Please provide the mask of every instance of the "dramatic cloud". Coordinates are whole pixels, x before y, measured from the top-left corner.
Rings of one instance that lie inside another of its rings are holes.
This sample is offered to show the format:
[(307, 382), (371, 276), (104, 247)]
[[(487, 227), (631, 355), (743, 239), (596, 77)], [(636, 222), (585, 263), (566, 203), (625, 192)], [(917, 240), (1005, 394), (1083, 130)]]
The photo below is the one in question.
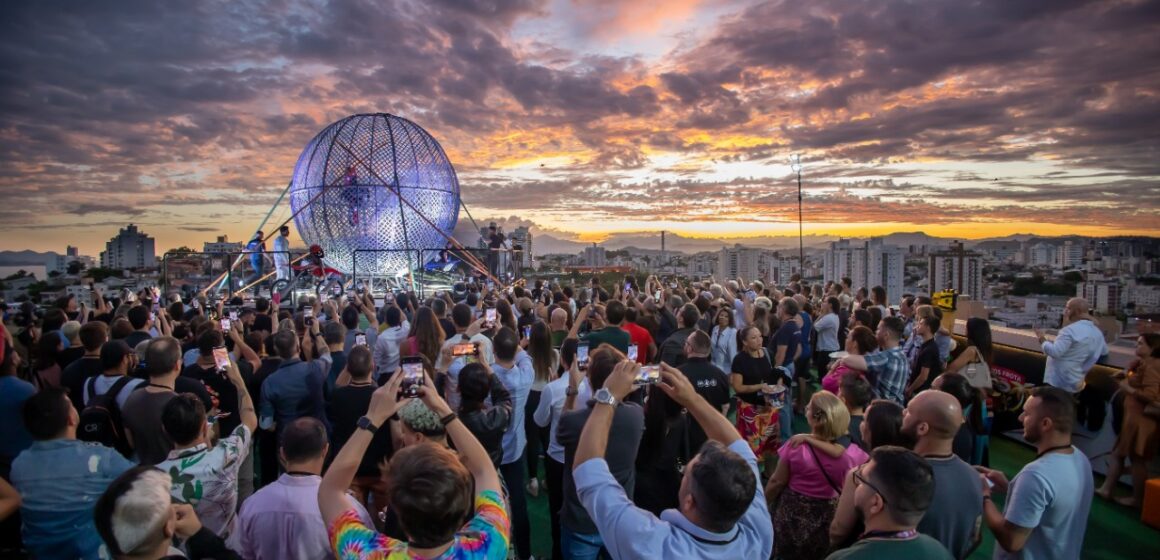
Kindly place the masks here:
[[(961, 1), (857, 0), (773, 1), (693, 0), (653, 3), (624, 0), (491, 0), (84, 2), (18, 0), (7, 5), (0, 26), (0, 183), (9, 202), (0, 211), (7, 246), (80, 244), (91, 253), (121, 218), (136, 220), (166, 246), (195, 243), (215, 231), (246, 238), (281, 192), (302, 146), (328, 123), (355, 112), (390, 112), (414, 119), (439, 139), (460, 172), (464, 201), (480, 221), (497, 218), (566, 237), (665, 227), (693, 235), (715, 235), (728, 226), (752, 235), (789, 233), (782, 227), (796, 220), (797, 193), (787, 156), (803, 154), (806, 228), (816, 235), (839, 231), (855, 222), (877, 231), (986, 225), (985, 231), (1155, 232), (1160, 229), (1160, 4), (1154, 0)], [(46, 234), (30, 240), (11, 235), (27, 227)]]

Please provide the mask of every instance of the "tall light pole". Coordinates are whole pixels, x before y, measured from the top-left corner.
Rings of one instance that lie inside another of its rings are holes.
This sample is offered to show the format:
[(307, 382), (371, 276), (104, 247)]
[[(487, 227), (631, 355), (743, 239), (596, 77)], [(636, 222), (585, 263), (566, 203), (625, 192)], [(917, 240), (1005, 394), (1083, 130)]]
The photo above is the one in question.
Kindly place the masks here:
[(803, 224), (803, 209), (802, 186), (801, 176), (802, 166), (799, 153), (791, 156), (790, 162), (791, 170), (796, 173), (797, 178), (798, 196), (799, 230), (799, 275), (804, 276), (804, 247)]

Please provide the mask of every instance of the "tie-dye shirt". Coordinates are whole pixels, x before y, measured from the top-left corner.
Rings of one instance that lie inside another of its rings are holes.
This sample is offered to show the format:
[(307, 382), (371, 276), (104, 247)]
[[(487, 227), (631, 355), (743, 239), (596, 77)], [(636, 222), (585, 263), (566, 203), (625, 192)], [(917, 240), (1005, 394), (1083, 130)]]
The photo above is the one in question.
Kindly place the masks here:
[[(489, 490), (476, 495), (475, 506), (476, 514), (456, 535), (452, 546), (435, 560), (506, 559), (508, 555), (510, 528), (509, 518), (498, 493)], [(330, 541), (339, 560), (406, 560), (422, 558), (410, 552), (408, 543), (382, 535), (362, 522), (354, 509), (341, 513), (329, 530)]]

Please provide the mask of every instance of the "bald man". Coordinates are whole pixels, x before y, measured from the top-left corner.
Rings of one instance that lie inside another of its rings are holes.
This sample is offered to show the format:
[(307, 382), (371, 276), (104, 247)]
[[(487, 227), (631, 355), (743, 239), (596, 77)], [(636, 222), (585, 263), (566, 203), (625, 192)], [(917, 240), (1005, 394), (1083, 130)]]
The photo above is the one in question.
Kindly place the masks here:
[(1038, 339), (1046, 358), (1044, 383), (1076, 394), (1083, 388), (1085, 375), (1100, 358), (1108, 354), (1108, 348), (1102, 331), (1096, 326), (1087, 301), (1082, 298), (1073, 298), (1067, 302), (1063, 314), (1062, 327), (1053, 341), (1047, 341), (1042, 329), (1035, 330)]
[(569, 332), (568, 323), (568, 311), (561, 307), (555, 307), (550, 314), (550, 325), (553, 347), (559, 349)]
[(983, 506), (983, 496), (979, 481), (979, 474), (968, 464), (956, 456), (952, 450), (954, 438), (964, 420), (960, 405), (953, 395), (928, 389), (919, 393), (910, 401), (904, 412), (902, 431), (917, 441), (914, 451), (925, 458), (932, 468), (935, 482), (935, 491), (931, 504), (918, 527), (918, 531), (940, 541), (955, 558), (964, 559), (980, 544)]

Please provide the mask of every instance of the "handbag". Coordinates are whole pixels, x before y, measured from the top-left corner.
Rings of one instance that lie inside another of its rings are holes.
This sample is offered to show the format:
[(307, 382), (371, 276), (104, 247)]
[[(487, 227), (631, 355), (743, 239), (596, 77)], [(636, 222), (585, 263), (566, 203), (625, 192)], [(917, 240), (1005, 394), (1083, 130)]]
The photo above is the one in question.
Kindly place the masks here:
[(989, 365), (980, 359), (967, 364), (963, 369), (961, 373), (968, 381), (971, 386), (980, 389), (989, 390), (993, 387)]

